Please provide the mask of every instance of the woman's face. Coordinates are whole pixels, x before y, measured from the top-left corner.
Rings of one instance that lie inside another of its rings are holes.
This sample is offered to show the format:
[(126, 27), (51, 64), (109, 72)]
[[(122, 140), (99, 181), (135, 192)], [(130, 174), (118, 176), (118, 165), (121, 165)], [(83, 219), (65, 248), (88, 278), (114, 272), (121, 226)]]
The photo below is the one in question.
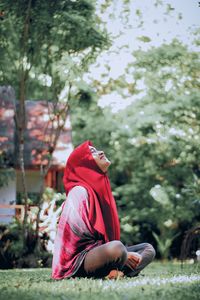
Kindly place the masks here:
[(108, 169), (108, 167), (109, 167), (111, 163), (105, 155), (103, 151), (98, 150), (94, 147), (93, 146), (89, 146), (91, 153), (99, 168), (105, 173)]

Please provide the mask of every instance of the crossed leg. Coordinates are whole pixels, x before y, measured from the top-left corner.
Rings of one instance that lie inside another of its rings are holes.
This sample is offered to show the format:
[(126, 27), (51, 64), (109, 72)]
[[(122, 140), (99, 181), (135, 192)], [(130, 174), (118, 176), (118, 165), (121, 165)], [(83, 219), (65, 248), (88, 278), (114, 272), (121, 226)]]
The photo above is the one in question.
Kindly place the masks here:
[(144, 243), (128, 247), (126, 247), (119, 241), (112, 241), (107, 243), (100, 246), (94, 248), (88, 252), (82, 265), (76, 276), (90, 277), (101, 278), (106, 276), (113, 270), (121, 270), (125, 275), (130, 277), (135, 276), (145, 267), (152, 261), (155, 255), (155, 251), (153, 247), (148, 243)]
[(127, 247), (127, 250), (131, 257), (131, 253), (135, 253), (135, 255), (139, 255), (140, 256), (140, 260), (138, 264), (135, 267), (135, 265), (131, 263), (131, 258), (130, 260), (128, 259), (122, 270), (126, 276), (131, 277), (137, 276), (141, 271), (143, 269), (150, 263), (151, 263), (155, 256), (155, 251), (152, 245), (148, 243), (143, 243), (139, 244)]
[(85, 258), (83, 266), (84, 268), (85, 273), (87, 277), (92, 277), (101, 278), (107, 276), (111, 270), (116, 269), (120, 270), (124, 265), (127, 260), (127, 251), (125, 246), (119, 241), (112, 241), (92, 249), (87, 254)]

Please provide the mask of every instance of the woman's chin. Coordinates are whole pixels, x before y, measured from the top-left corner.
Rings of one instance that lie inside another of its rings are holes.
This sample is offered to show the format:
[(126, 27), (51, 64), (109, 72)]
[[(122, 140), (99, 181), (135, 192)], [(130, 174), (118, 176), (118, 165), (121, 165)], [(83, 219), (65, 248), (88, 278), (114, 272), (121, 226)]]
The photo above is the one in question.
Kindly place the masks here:
[(105, 167), (108, 169), (111, 164), (111, 162), (110, 161), (106, 161)]
[(103, 167), (104, 172), (107, 172), (108, 169), (111, 164), (112, 163), (108, 160), (107, 160)]

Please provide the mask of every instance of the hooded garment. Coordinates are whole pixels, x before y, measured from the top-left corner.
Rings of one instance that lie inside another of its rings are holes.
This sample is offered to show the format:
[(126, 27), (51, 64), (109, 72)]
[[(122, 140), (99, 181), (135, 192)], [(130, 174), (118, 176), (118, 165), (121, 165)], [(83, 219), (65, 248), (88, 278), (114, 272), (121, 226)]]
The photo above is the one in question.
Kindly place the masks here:
[(96, 163), (88, 146), (93, 146), (90, 141), (86, 141), (75, 149), (71, 154), (68, 159), (65, 170), (63, 180), (67, 198), (63, 205), (62, 211), (57, 230), (57, 235), (55, 240), (52, 270), (52, 276), (55, 280), (73, 276), (77, 272), (83, 261), (87, 252), (93, 248), (110, 241), (120, 239), (120, 228), (116, 205), (112, 194), (109, 180), (107, 174), (102, 172)]

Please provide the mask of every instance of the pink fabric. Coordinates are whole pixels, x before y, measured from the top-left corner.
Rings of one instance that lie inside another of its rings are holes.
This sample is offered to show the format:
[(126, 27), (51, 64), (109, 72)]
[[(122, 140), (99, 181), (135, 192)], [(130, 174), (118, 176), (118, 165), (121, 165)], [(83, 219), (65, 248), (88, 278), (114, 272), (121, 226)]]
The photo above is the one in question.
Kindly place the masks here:
[(87, 252), (91, 249), (106, 242), (113, 240), (119, 240), (120, 236), (120, 229), (118, 216), (115, 201), (112, 195), (109, 179), (106, 174), (101, 171), (93, 158), (89, 148), (92, 143), (87, 141), (75, 149), (70, 156), (66, 166), (63, 180), (66, 192), (67, 198), (64, 205), (58, 226), (53, 259), (52, 272), (53, 279), (61, 279), (67, 277), (73, 276), (80, 266)]
[(52, 267), (52, 278), (57, 279), (61, 279), (73, 276), (79, 268), (84, 259), (87, 252), (91, 249), (95, 247), (104, 243), (103, 236), (99, 235), (94, 229), (91, 225), (88, 216), (89, 213), (88, 208), (88, 195), (86, 189), (80, 186), (76, 186), (68, 193), (67, 199), (64, 203), (63, 208), (57, 229), (57, 233), (54, 245), (54, 251)]

